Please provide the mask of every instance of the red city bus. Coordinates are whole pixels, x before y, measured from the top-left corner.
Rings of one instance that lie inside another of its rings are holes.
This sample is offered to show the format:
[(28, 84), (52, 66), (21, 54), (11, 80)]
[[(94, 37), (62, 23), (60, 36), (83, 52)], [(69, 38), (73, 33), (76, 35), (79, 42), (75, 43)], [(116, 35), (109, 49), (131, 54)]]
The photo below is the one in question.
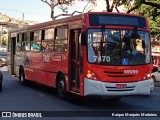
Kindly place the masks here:
[(8, 54), (8, 67), (11, 74), (19, 77), (20, 83), (25, 84), (27, 80), (33, 81), (44, 85), (56, 88), (59, 96), (62, 98), (66, 97), (66, 93), (73, 93), (82, 96), (105, 96), (117, 98), (128, 95), (149, 95), (153, 89), (153, 81), (151, 78), (151, 53), (150, 30), (147, 20), (142, 16), (119, 13), (97, 12), (91, 12), (83, 14), (42, 23), (9, 31)]

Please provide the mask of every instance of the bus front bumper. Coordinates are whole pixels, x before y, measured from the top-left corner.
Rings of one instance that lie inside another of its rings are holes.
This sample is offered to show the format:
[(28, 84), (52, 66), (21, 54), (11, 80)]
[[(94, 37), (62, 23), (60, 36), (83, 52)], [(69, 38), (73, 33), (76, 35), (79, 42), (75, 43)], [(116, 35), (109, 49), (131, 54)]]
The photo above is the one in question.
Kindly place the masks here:
[[(151, 95), (149, 94), (153, 91), (154, 85), (154, 83), (152, 79), (135, 82), (123, 83), (114, 83), (104, 82), (92, 80), (85, 78), (84, 81), (84, 96), (119, 96), (136, 95)], [(116, 88), (117, 84), (120, 85), (125, 85), (126, 87), (122, 88), (124, 87)]]

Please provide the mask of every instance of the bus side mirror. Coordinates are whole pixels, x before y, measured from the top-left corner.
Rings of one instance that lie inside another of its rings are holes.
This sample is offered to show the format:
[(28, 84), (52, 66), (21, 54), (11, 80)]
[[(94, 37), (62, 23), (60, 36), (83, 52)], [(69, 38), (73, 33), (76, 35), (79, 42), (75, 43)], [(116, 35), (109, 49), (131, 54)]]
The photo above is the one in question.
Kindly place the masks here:
[(86, 34), (86, 32), (82, 32), (81, 39), (81, 43), (82, 45), (86, 45), (87, 44), (86, 40), (87, 41), (86, 37), (87, 39)]

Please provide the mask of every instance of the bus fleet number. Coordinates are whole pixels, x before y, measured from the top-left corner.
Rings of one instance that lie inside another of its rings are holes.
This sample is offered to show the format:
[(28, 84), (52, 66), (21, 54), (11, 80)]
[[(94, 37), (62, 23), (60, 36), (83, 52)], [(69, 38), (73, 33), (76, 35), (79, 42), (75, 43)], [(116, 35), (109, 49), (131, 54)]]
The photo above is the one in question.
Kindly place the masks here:
[(98, 61), (99, 62), (110, 62), (110, 56), (101, 56), (103, 57), (99, 56), (94, 56), (94, 62)]

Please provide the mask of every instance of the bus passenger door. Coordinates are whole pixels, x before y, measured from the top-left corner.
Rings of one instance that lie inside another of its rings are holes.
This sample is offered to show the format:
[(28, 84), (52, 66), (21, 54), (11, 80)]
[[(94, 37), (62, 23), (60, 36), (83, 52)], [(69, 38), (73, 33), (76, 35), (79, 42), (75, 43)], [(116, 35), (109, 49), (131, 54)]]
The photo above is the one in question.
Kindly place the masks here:
[(12, 37), (11, 40), (11, 47), (10, 56), (11, 60), (10, 58), (11, 66), (11, 74), (14, 75), (15, 73), (14, 71), (15, 67), (14, 69), (15, 63), (15, 59), (14, 61), (15, 57), (16, 45), (16, 37)]
[(71, 86), (71, 90), (75, 92), (80, 92), (80, 73), (81, 75), (80, 70), (81, 66), (80, 62), (81, 64), (80, 58), (82, 57), (80, 57), (82, 53), (81, 48), (81, 42), (80, 38), (81, 34), (81, 29), (77, 29), (75, 30), (71, 30), (70, 32), (71, 50), (70, 48), (71, 52), (71, 57), (70, 68), (71, 68), (70, 72), (71, 84), (70, 82)]

